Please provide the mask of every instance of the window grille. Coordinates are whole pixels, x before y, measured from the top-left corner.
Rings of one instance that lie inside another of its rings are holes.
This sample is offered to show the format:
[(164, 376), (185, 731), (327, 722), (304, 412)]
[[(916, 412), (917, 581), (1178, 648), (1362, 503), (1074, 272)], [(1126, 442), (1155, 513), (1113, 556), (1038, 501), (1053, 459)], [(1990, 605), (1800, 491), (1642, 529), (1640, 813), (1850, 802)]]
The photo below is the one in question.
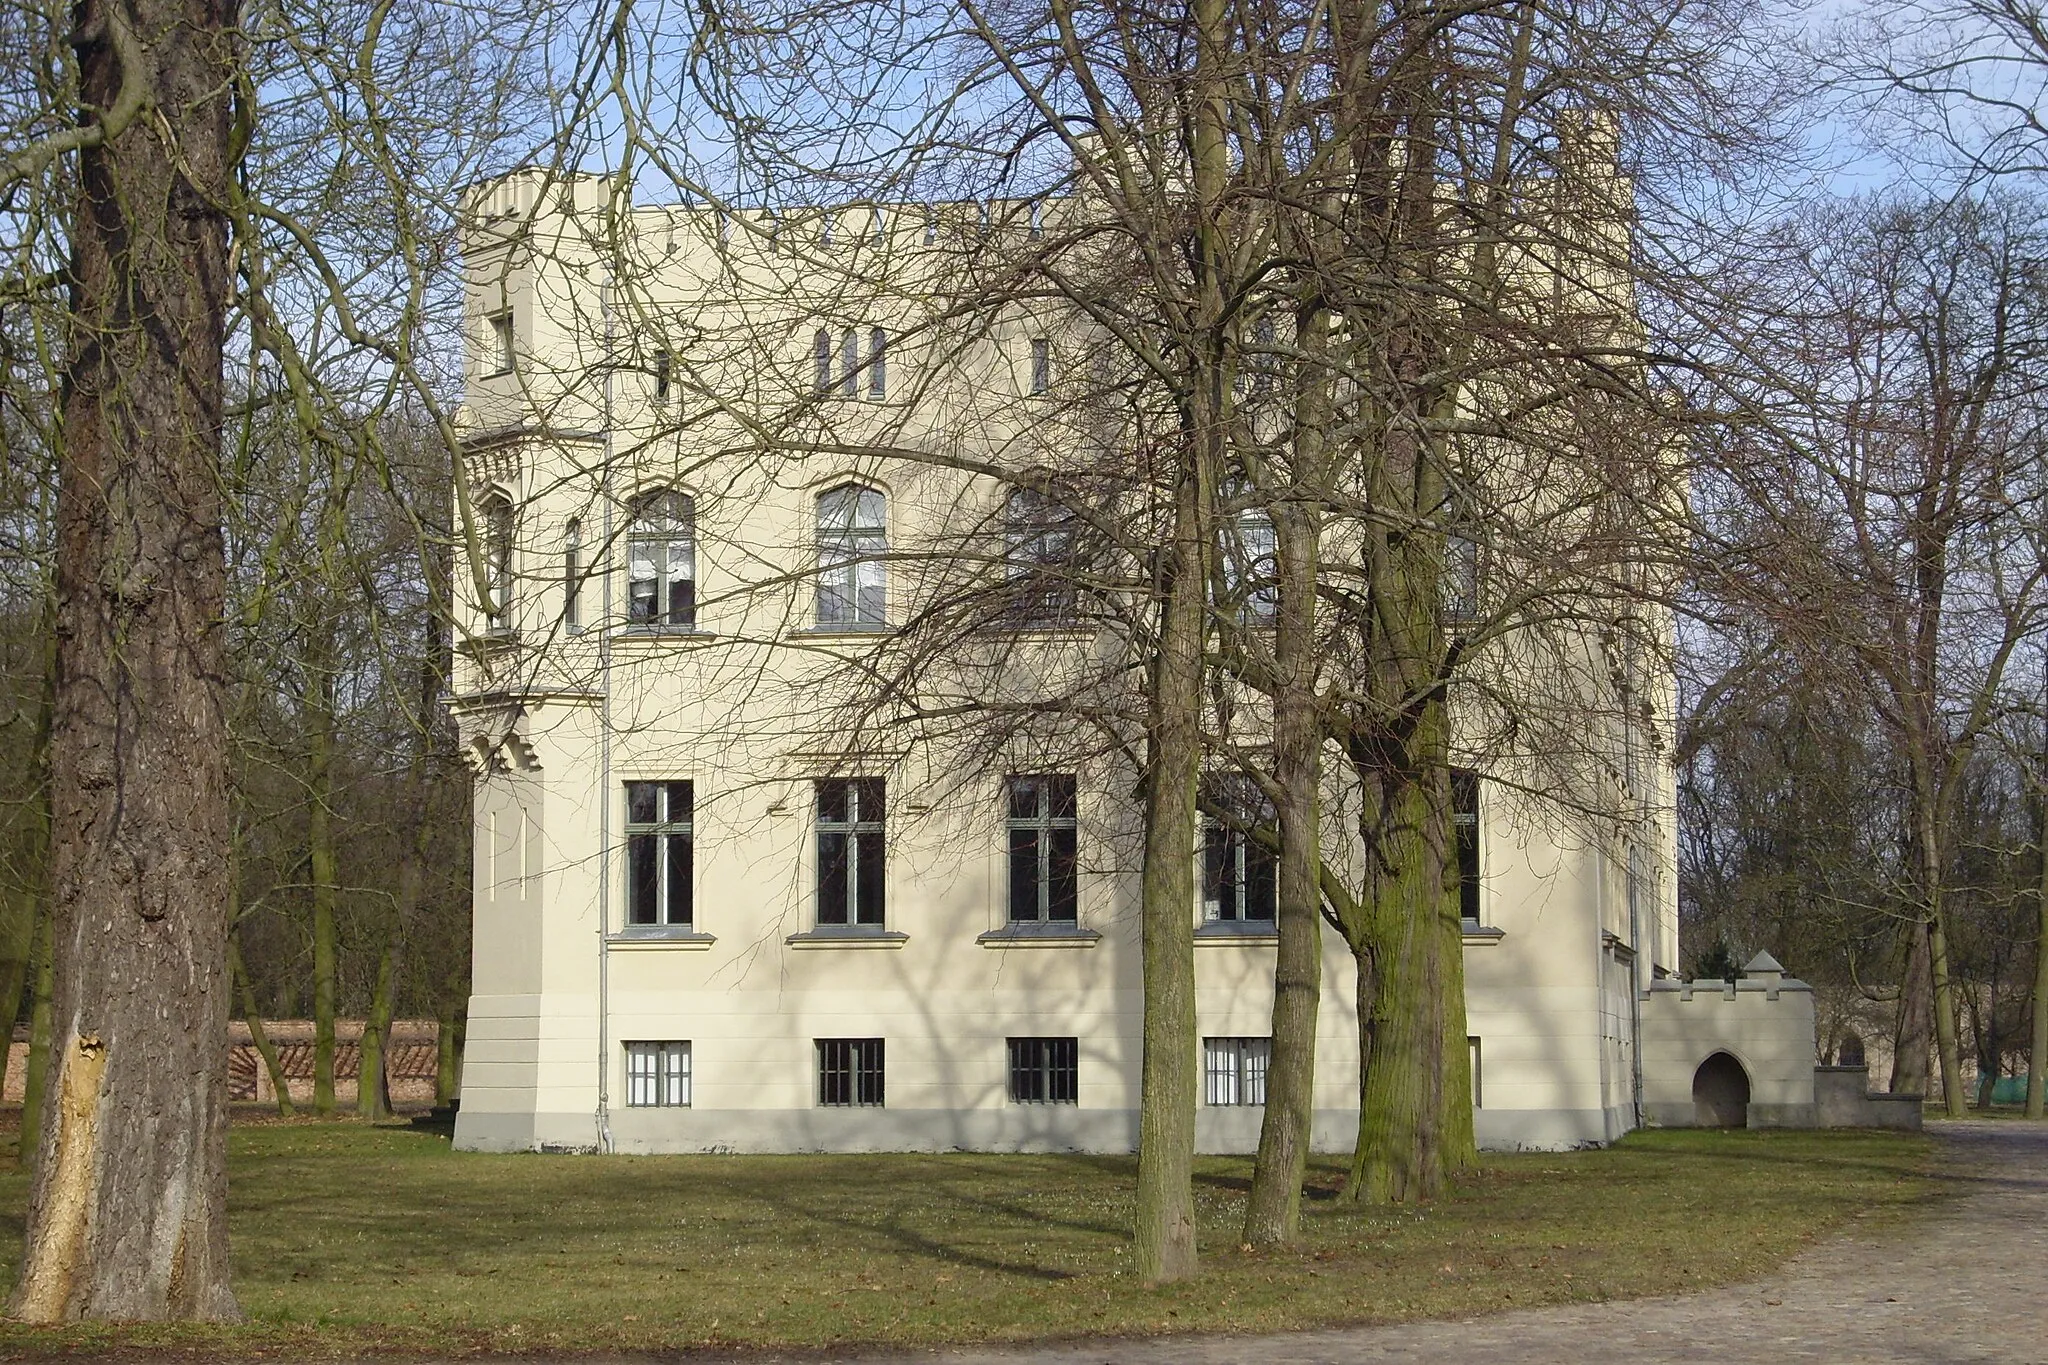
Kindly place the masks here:
[(686, 781), (625, 783), (627, 804), (628, 924), (638, 926), (664, 925), (687, 926), (693, 924), (693, 783)]
[(1077, 830), (1077, 781), (1073, 775), (1018, 775), (1007, 778), (1009, 917), (1012, 922), (1076, 922), (1078, 901)]
[(1078, 1103), (1078, 1039), (1070, 1037), (1025, 1037), (1008, 1039), (1010, 1102), (1020, 1104), (1056, 1104), (1073, 1105)]
[(828, 925), (884, 925), (886, 920), (885, 788), (882, 778), (824, 779), (816, 783), (818, 852), (818, 923)]
[(629, 1042), (625, 1044), (627, 1065), (627, 1103), (629, 1107), (688, 1107), (691, 1103), (691, 1044), (687, 1041), (671, 1042)]
[(1210, 1106), (1245, 1106), (1264, 1105), (1266, 1096), (1266, 1080), (1271, 1048), (1270, 1038), (1205, 1038), (1204, 1043), (1205, 1101)]
[(884, 1105), (884, 1039), (816, 1039), (818, 1074), (818, 1104), (828, 1107), (878, 1107)]

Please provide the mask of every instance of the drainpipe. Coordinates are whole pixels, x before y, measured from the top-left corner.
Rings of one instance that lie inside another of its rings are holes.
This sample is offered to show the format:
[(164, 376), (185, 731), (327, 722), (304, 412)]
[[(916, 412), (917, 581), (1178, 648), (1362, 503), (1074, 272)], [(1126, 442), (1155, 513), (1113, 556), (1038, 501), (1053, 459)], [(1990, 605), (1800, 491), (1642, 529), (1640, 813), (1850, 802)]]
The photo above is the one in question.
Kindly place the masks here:
[(608, 937), (612, 877), (611, 798), (611, 752), (612, 574), (610, 562), (613, 535), (612, 472), (614, 451), (611, 281), (608, 275), (599, 285), (604, 371), (602, 385), (603, 419), (603, 455), (599, 481), (602, 535), (595, 561), (600, 567), (600, 617), (598, 623), (598, 801), (600, 827), (597, 905), (597, 1099), (595, 1117), (599, 1152), (610, 1155), (615, 1149), (609, 1123), (609, 1061)]
[(1631, 844), (1627, 876), (1629, 920), (1631, 947), (1634, 955), (1630, 963), (1630, 987), (1629, 996), (1631, 1043), (1632, 1127), (1643, 1127), (1643, 1067), (1641, 1055), (1641, 1011), (1643, 955), (1639, 882), (1635, 852)]

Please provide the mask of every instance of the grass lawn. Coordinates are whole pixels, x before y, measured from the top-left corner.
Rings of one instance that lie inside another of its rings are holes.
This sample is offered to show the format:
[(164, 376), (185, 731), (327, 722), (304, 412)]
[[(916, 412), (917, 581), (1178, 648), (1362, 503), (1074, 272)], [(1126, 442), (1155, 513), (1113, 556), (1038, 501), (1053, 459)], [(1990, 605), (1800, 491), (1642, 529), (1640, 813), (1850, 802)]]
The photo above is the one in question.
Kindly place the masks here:
[[(1335, 1201), (1341, 1166), (1318, 1163), (1301, 1251), (1255, 1256), (1235, 1248), (1249, 1161), (1204, 1159), (1197, 1178), (1205, 1272), (1189, 1283), (1148, 1291), (1129, 1275), (1125, 1233), (1133, 1171), (1131, 1160), (1066, 1156), (596, 1157), (460, 1155), (436, 1132), (337, 1122), (237, 1126), (231, 1140), (232, 1231), (238, 1294), (249, 1321), (237, 1329), (141, 1328), (35, 1332), (0, 1324), (0, 1354), (161, 1346), (204, 1354), (513, 1351), (964, 1342), (1081, 1334), (1272, 1330), (1461, 1314), (1492, 1308), (1681, 1291), (1759, 1273), (1850, 1218), (1895, 1216), (1937, 1197), (1926, 1138), (1865, 1133), (1648, 1132), (1601, 1152), (1490, 1158), (1448, 1198), (1425, 1208), (1358, 1211)], [(13, 1169), (0, 1174), (0, 1276), (12, 1283), (26, 1180)]]

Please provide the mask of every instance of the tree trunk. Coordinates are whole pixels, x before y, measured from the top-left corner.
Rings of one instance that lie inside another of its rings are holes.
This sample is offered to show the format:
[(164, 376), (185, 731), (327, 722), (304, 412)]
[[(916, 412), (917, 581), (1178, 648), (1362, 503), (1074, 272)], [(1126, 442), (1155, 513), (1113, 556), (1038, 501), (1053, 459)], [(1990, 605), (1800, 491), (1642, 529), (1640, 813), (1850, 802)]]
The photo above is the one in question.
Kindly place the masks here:
[[(79, 0), (74, 31), (84, 123), (104, 129), (105, 141), (78, 154), (58, 487), (58, 658), (51, 754), (54, 998), (53, 1103), (45, 1107), (13, 1314), (24, 1321), (234, 1319), (225, 1219), (228, 824), (220, 445), (225, 304), (230, 290), (224, 206), (233, 192), (229, 120), (236, 82), (235, 9), (219, 0)], [(152, 108), (131, 118), (137, 91)]]
[(438, 1018), (435, 1101), (437, 1107), (447, 1106), (459, 1096), (463, 1016), (463, 1006), (467, 998), (460, 981), (444, 984)]
[(371, 1001), (360, 1044), (357, 1107), (358, 1116), (371, 1120), (387, 1119), (391, 1114), (387, 1067), (388, 1038), (393, 1008), (393, 988), (395, 936), (387, 934), (380, 949)]
[(1949, 1118), (1961, 1118), (1967, 1114), (1966, 1098), (1960, 1070), (1960, 1048), (1955, 992), (1946, 932), (1944, 909), (1938, 896), (1929, 915), (1928, 938), (1937, 1051), (1943, 1087), (1944, 1110)]
[[(1381, 1203), (1431, 1199), (1441, 1193), (1444, 1170), (1443, 1125), (1444, 1048), (1446, 1031), (1443, 912), (1446, 855), (1443, 829), (1448, 821), (1447, 769), (1432, 770), (1426, 763), (1411, 773), (1381, 772), (1370, 775), (1379, 788), (1376, 826), (1368, 836), (1368, 858), (1380, 872), (1363, 903), (1376, 969), (1375, 994), (1361, 1046), (1365, 1059), (1359, 1136), (1345, 1195), (1354, 1201)], [(1431, 702), (1436, 715), (1421, 723), (1441, 733), (1441, 703)]]
[(237, 939), (231, 934), (228, 947), (231, 978), (239, 995), (245, 1022), (250, 1031), (252, 1042), (265, 1068), (274, 1090), (276, 1106), (280, 1117), (294, 1117), (296, 1109), (289, 1092), (289, 1080), (275, 1047), (268, 1038), (249, 977), (245, 968)]
[(1292, 1242), (1299, 1234), (1300, 1202), (1312, 1131), (1318, 1012), (1322, 982), (1321, 855), (1319, 839), (1321, 722), (1316, 697), (1315, 603), (1319, 526), (1301, 501), (1288, 499), (1273, 508), (1278, 576), (1278, 615), (1275, 646), (1274, 765), (1280, 845), (1276, 903), (1278, 941), (1274, 979), (1270, 1056), (1258, 1156), (1247, 1206), (1242, 1240), (1254, 1247)]
[(1141, 903), (1143, 1045), (1135, 1250), (1136, 1271), (1147, 1284), (1181, 1279), (1195, 1272), (1197, 1256), (1192, 1177), (1199, 1070), (1193, 953), (1194, 860), (1206, 605), (1204, 519), (1200, 514), (1207, 492), (1192, 469), (1183, 473), (1176, 491), (1172, 540), (1161, 552), (1164, 581), (1157, 650), (1152, 669), (1152, 722), (1147, 761)]
[(1928, 1095), (1928, 1063), (1932, 1039), (1932, 974), (1927, 920), (1916, 916), (1907, 926), (1907, 953), (1900, 981), (1900, 997), (1894, 1037), (1894, 1056), (1890, 1090), (1895, 1094)]
[[(4, 1040), (0, 1040), (0, 1091), (4, 1091), (12, 1050), (12, 1036), (25, 990), (31, 988), (36, 929), (48, 901), (49, 811), (49, 747), (54, 705), (55, 661), (54, 598), (45, 602), (42, 625), (44, 666), (35, 718), (35, 733), (31, 751), (25, 837), (18, 853), (18, 879), (0, 900), (0, 1021), (4, 1021)], [(25, 1152), (31, 1130), (23, 1127), (19, 1141)]]
[(2035, 974), (2031, 997), (2032, 1010), (2028, 1078), (2025, 1114), (2030, 1119), (2048, 1118), (2048, 789), (2044, 789), (2041, 799), (2039, 845), (2041, 857), (2037, 889), (2037, 928)]
[(314, 1111), (322, 1117), (335, 1111), (337, 940), (336, 916), (337, 860), (332, 827), (332, 761), (334, 742), (333, 674), (323, 653), (317, 653), (310, 666), (307, 724), (308, 853), (312, 903), (312, 949), (314, 1044)]

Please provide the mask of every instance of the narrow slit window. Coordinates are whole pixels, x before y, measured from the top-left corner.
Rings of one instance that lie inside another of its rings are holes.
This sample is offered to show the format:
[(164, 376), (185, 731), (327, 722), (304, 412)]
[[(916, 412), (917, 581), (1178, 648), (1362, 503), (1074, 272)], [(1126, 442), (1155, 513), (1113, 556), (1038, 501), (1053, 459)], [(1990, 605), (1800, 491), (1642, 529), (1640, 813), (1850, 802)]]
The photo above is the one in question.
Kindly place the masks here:
[(1051, 385), (1051, 363), (1049, 338), (1035, 338), (1030, 343), (1030, 392), (1034, 395), (1043, 395), (1049, 393)]
[(887, 333), (882, 327), (871, 328), (869, 340), (868, 371), (868, 395), (871, 400), (880, 401), (887, 397)]
[(496, 313), (488, 317), (491, 374), (508, 374), (513, 372), (516, 366), (514, 315), (509, 310)]
[(850, 327), (843, 330), (841, 337), (840, 358), (840, 392), (842, 396), (850, 398), (857, 395), (860, 377), (861, 362), (858, 330)]
[(1465, 769), (1453, 769), (1451, 779), (1455, 849), (1459, 882), (1461, 920), (1466, 927), (1477, 928), (1483, 923), (1481, 863), (1480, 780), (1478, 773)]
[(572, 519), (565, 529), (563, 556), (563, 623), (566, 629), (573, 632), (581, 629), (583, 623), (581, 607), (582, 587), (582, 536), (580, 520)]
[(828, 395), (833, 389), (833, 344), (830, 330), (820, 327), (814, 334), (813, 348), (814, 370), (814, 392), (820, 396)]

